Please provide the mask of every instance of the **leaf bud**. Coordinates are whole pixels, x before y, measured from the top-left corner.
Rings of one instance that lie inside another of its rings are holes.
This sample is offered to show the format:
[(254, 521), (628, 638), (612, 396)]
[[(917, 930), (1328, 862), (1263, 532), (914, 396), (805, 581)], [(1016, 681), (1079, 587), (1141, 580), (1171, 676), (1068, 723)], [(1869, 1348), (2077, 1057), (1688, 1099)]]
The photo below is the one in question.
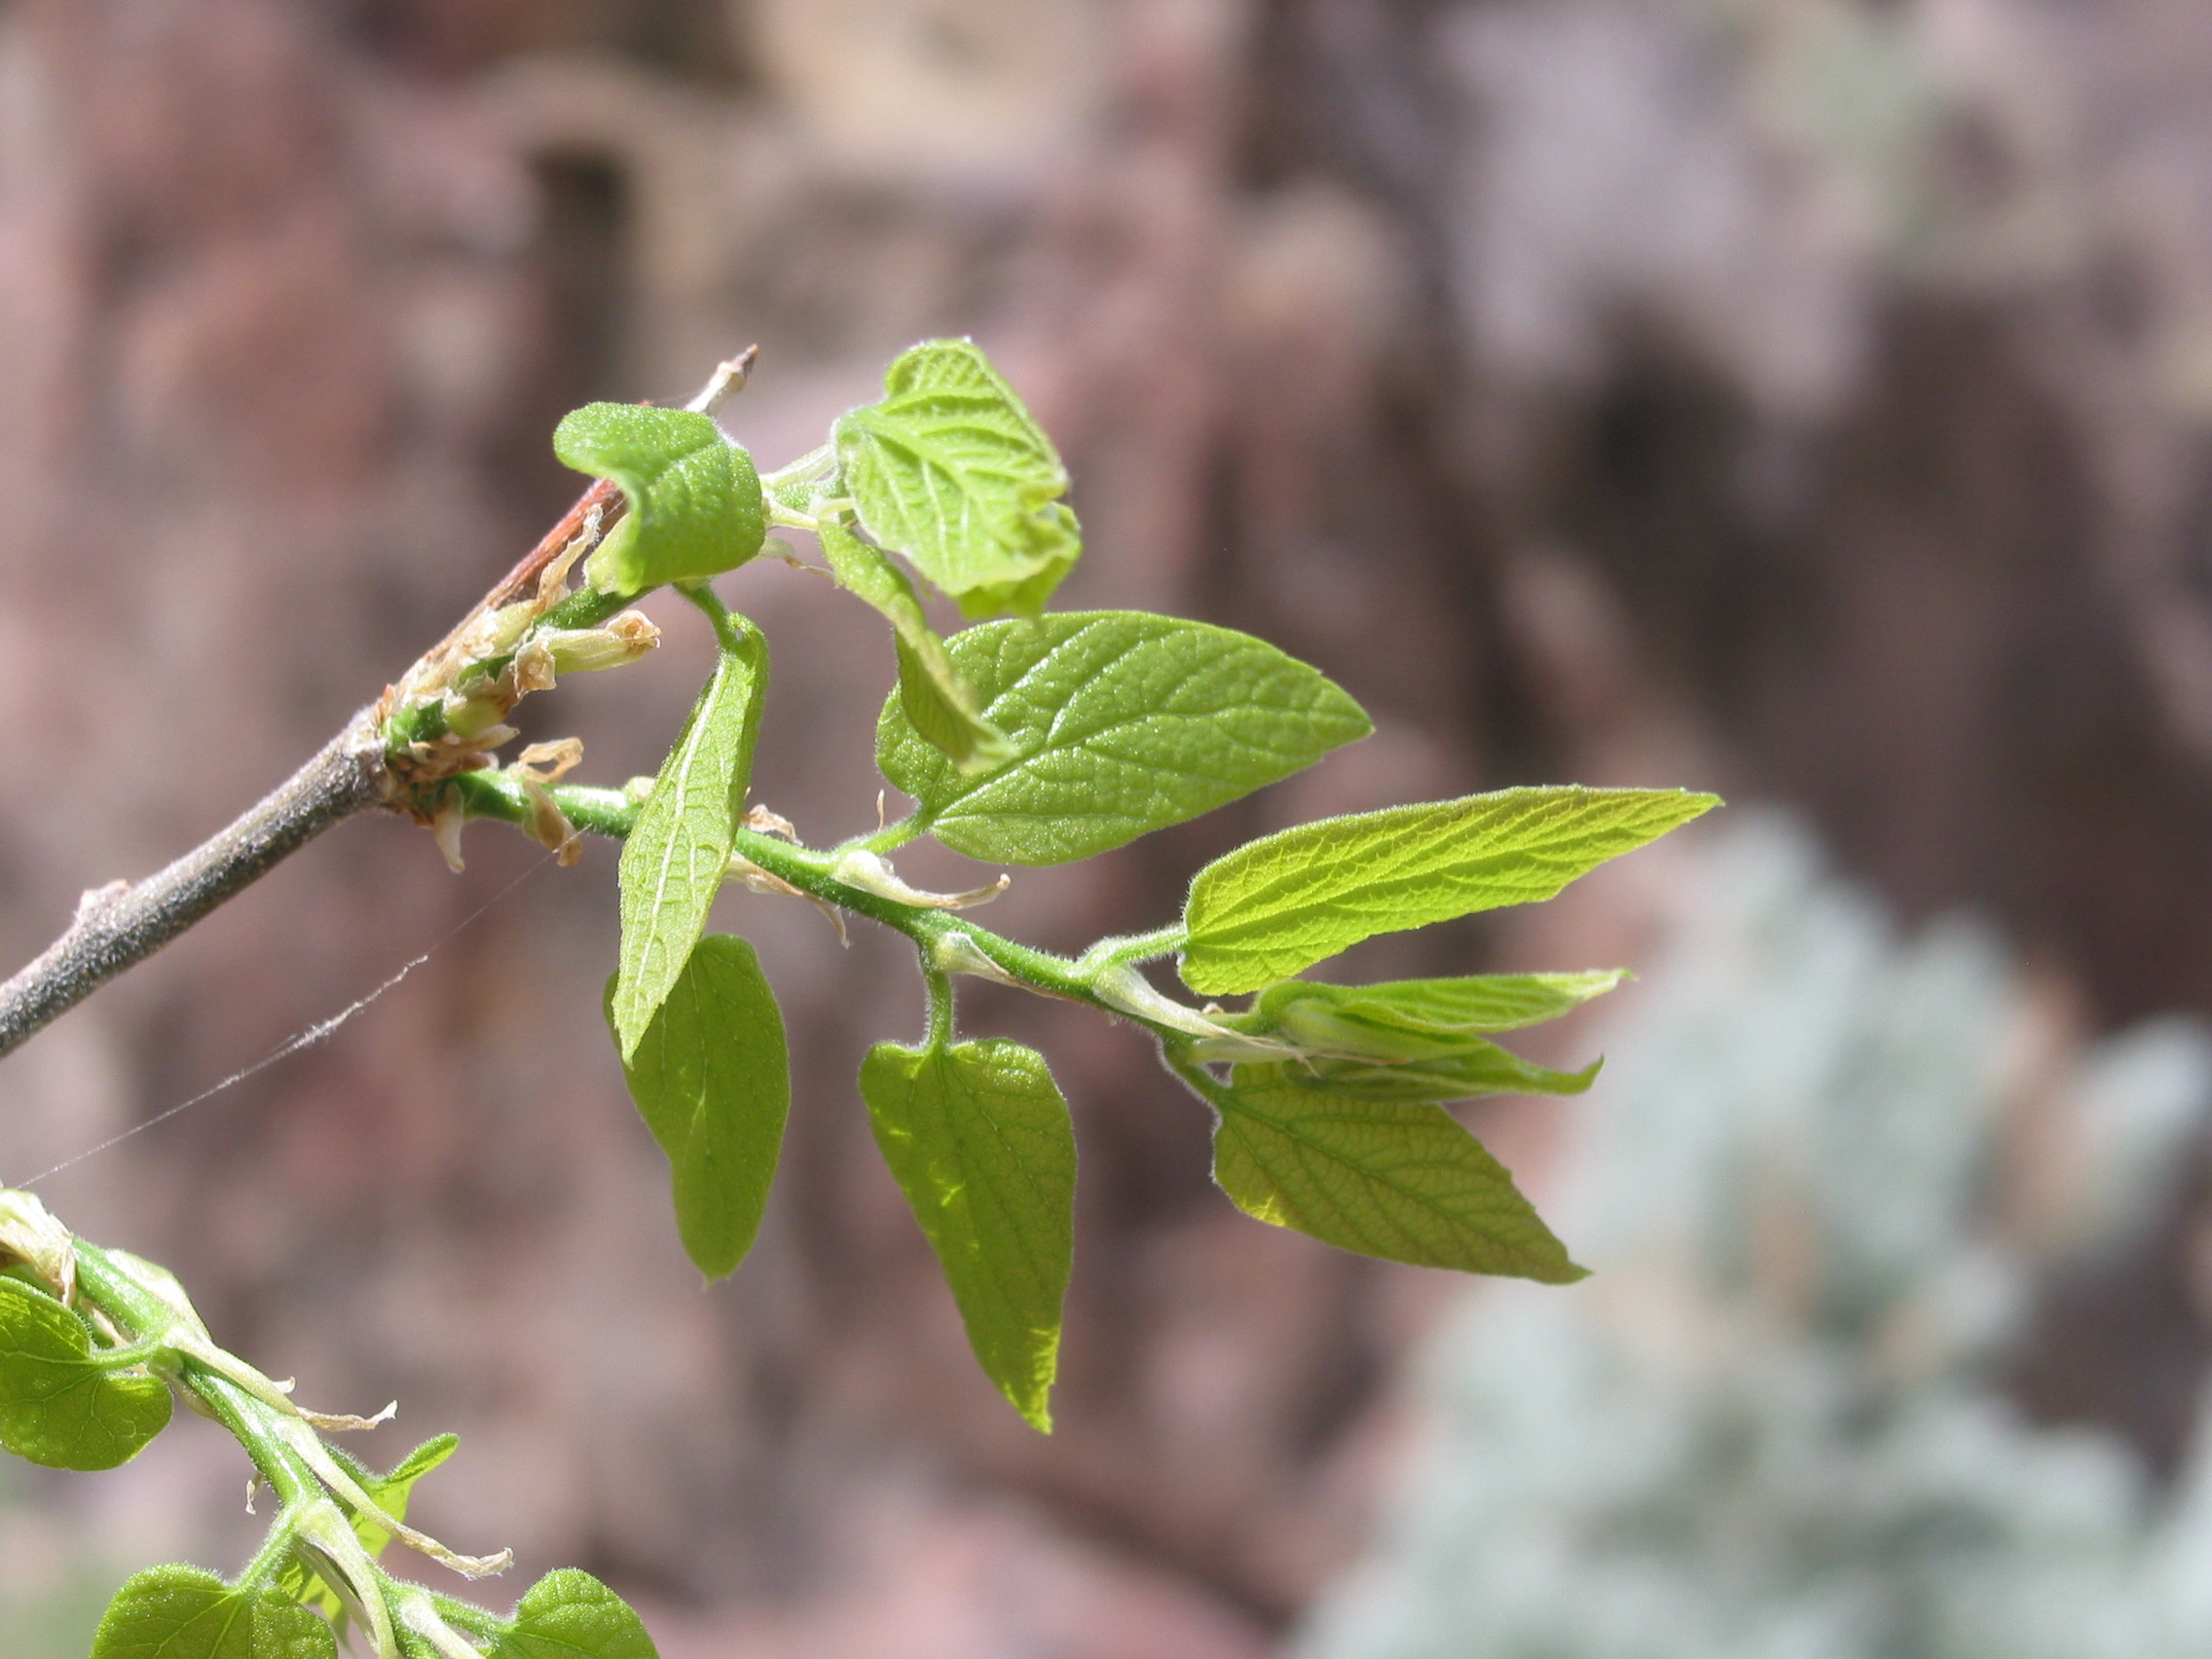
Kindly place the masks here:
[(534, 638), (522, 645), (513, 658), (507, 677), (517, 698), (534, 692), (551, 690), (557, 684), (557, 662), (544, 638)]
[(70, 1234), (30, 1192), (0, 1189), (0, 1268), (21, 1265), (30, 1268), (64, 1304), (74, 1301), (76, 1249)]
[(553, 799), (544, 785), (525, 771), (521, 782), (530, 806), (524, 831), (533, 839), (555, 853), (559, 864), (565, 867), (574, 865), (582, 856), (582, 837)]
[(626, 609), (601, 628), (572, 630), (546, 630), (532, 644), (541, 644), (549, 650), (554, 668), (561, 673), (590, 672), (623, 666), (652, 651), (660, 643), (659, 629), (640, 611)]
[(1404, 1028), (1348, 1014), (1318, 998), (1288, 1001), (1276, 1014), (1275, 1028), (1285, 1039), (1309, 1053), (1393, 1063), (1432, 1057), (1463, 1048), (1464, 1040), (1454, 1034)]
[(443, 714), (446, 729), (451, 736), (465, 741), (479, 738), (501, 723), (514, 705), (515, 697), (494, 684), (467, 695), (448, 694), (444, 701)]
[(481, 662), (511, 650), (527, 632), (539, 613), (539, 608), (528, 601), (502, 607), (480, 616), (456, 642), (455, 655), (461, 664)]
[(1011, 877), (1004, 874), (988, 886), (957, 894), (941, 894), (916, 889), (901, 878), (885, 859), (869, 850), (854, 848), (842, 853), (830, 866), (830, 874), (835, 879), (860, 890), (914, 907), (948, 910), (960, 909), (985, 903), (1004, 893), (1011, 885)]

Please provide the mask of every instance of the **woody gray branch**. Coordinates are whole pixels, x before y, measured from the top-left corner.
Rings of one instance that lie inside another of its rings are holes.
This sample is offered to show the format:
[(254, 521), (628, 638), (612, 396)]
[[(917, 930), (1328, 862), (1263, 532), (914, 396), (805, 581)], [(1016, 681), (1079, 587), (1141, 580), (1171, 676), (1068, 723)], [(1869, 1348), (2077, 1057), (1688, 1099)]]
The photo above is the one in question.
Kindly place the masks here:
[[(119, 881), (86, 893), (68, 929), (39, 956), (0, 986), (0, 1057), (5, 1055), (101, 985), (161, 948), (333, 825), (386, 801), (392, 793), (380, 719), (374, 706), (362, 710), (308, 762), (231, 825), (163, 869), (136, 883)], [(568, 544), (593, 508), (619, 503), (619, 494), (596, 483), (524, 560), (489, 593), (456, 631), (528, 583)], [(719, 367), (688, 408), (707, 414), (743, 386), (758, 349), (750, 348)]]
[(325, 830), (382, 800), (383, 741), (370, 710), (363, 710), (311, 760), (227, 828), (162, 870), (134, 884), (119, 882), (86, 893), (68, 929), (40, 956), (0, 986), (0, 1054), (5, 1054), (105, 982), (159, 949)]

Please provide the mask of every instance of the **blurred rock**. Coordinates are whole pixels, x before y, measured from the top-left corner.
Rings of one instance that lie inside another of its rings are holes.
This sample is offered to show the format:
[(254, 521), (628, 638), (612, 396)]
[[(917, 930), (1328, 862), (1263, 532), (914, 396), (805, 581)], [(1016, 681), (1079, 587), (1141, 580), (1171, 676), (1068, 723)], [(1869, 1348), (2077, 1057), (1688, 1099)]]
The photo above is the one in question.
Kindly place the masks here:
[(2030, 1425), (2001, 1391), (2005, 1362), (2028, 1333), (2035, 1285), (2088, 1256), (2127, 1254), (2195, 1174), (2212, 1099), (2212, 1035), (2200, 1021), (2162, 1021), (2083, 1049), (1973, 927), (1951, 922), (1900, 940), (1867, 898), (1824, 878), (1801, 828), (1751, 817), (1712, 838), (1676, 900), (1676, 940), (1611, 1030), (1609, 1071), (1584, 1102), (1576, 1172), (1561, 1206), (1563, 1234), (1598, 1276), (1562, 1294), (1504, 1284), (1461, 1294), (1420, 1364), (1421, 1427), (1370, 1558), (1328, 1602), (1294, 1651), (1320, 1659), (1468, 1659), (1509, 1656), (2043, 1655), (2198, 1653), (2209, 1637), (2201, 1584), (2212, 1543), (2212, 1480), (2202, 1440), (2176, 1492), (2160, 1503), (2127, 1446), (2114, 1434)]

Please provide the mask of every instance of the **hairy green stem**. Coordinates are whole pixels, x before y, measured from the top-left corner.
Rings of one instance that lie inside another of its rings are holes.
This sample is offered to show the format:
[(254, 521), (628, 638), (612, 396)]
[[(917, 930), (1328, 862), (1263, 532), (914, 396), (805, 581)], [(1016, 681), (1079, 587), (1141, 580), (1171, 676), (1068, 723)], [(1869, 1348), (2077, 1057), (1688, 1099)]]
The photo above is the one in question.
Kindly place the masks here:
[(714, 628), (719, 647), (726, 653), (743, 649), (743, 639), (731, 613), (709, 583), (699, 581), (679, 583), (676, 590), (708, 617)]
[(1088, 948), (1080, 960), (1081, 967), (1091, 968), (1114, 964), (1136, 965), (1163, 958), (1181, 948), (1187, 940), (1188, 932), (1184, 925), (1176, 923), (1144, 934), (1108, 938)]
[[(200, 1360), (172, 1352), (170, 1359), (156, 1366), (203, 1404), (240, 1441), (263, 1480), (287, 1507), (316, 1491), (313, 1476), (266, 1421), (270, 1409), (237, 1382)], [(81, 1237), (74, 1240), (79, 1295), (159, 1352), (182, 1315), (96, 1244)]]
[(948, 976), (925, 960), (923, 973), (928, 995), (928, 1025), (926, 1041), (930, 1050), (945, 1049), (954, 1039), (954, 1004), (951, 984)]
[(890, 824), (869, 834), (856, 838), (847, 844), (851, 847), (879, 854), (888, 854), (907, 844), (927, 831), (929, 821), (922, 812), (917, 811), (904, 818)]
[(138, 1342), (99, 1356), (119, 1358), (144, 1349), (146, 1366), (233, 1434), (279, 1503), (267, 1539), (235, 1581), (242, 1589), (269, 1586), (295, 1565), (316, 1574), (358, 1617), (378, 1659), (399, 1659), (403, 1631), (458, 1655), (464, 1650), (456, 1630), (494, 1638), (511, 1626), (496, 1613), (427, 1592), (385, 1572), (356, 1535), (356, 1526), (368, 1526), (473, 1577), (500, 1570), (512, 1557), (462, 1558), (389, 1514), (363, 1485), (370, 1478), (358, 1463), (330, 1450), (316, 1430), (350, 1421), (311, 1417), (252, 1367), (214, 1346), (181, 1292), (162, 1271), (80, 1238), (70, 1239), (78, 1303)]
[[(981, 927), (961, 912), (905, 903), (841, 880), (834, 872), (836, 854), (798, 847), (772, 835), (740, 827), (733, 837), (734, 852), (747, 863), (804, 895), (893, 929), (917, 943), (930, 970), (980, 974), (1047, 995), (1086, 1004), (1114, 1016), (1129, 1019), (1163, 1038), (1183, 1027), (1143, 1011), (1124, 988), (1135, 976), (1131, 964), (1168, 954), (1182, 943), (1180, 925), (1105, 942), (1076, 961), (1021, 944)], [(628, 792), (564, 784), (548, 791), (555, 803), (577, 829), (617, 839), (629, 834), (642, 806)], [(454, 780), (464, 814), (521, 825), (528, 823), (532, 804), (521, 782), (501, 772), (476, 771)]]
[(1169, 1035), (1161, 1039), (1161, 1051), (1163, 1064), (1202, 1101), (1217, 1112), (1224, 1110), (1231, 1098), (1231, 1091), (1217, 1081), (1193, 1058), (1191, 1039)]

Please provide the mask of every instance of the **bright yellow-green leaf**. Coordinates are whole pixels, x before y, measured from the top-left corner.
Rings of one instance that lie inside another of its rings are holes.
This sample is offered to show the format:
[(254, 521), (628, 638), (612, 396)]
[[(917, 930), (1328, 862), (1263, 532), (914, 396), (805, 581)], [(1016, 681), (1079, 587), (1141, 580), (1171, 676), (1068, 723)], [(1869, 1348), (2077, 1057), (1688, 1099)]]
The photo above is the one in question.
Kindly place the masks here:
[(586, 564), (588, 577), (603, 591), (626, 594), (676, 581), (710, 577), (751, 560), (764, 543), (766, 503), (756, 470), (747, 453), (727, 440), (709, 417), (693, 412), (597, 402), (569, 414), (555, 430), (554, 449), (564, 464), (620, 484), (628, 508)]
[(313, 1611), (276, 1592), (234, 1589), (211, 1572), (188, 1566), (166, 1566), (140, 1572), (128, 1581), (111, 1602), (94, 1636), (89, 1659), (334, 1659), (337, 1650), (333, 1628)]
[(1593, 789), (1565, 786), (1513, 789), (1450, 801), (1411, 805), (1309, 824), (1252, 842), (1206, 866), (1194, 881), (1185, 918), (1188, 934), (1181, 975), (1192, 990), (1210, 995), (1246, 993), (1296, 974), (1374, 935), (1411, 929), (1487, 909), (1545, 900), (1599, 864), (1635, 849), (1718, 804), (1717, 796), (1674, 790)]
[[(387, 1474), (364, 1470), (359, 1478), (364, 1491), (380, 1509), (398, 1522), (406, 1519), (413, 1489), (419, 1481), (447, 1461), (459, 1448), (458, 1436), (447, 1432), (419, 1445)], [(355, 1530), (368, 1553), (374, 1558), (390, 1542), (390, 1534), (375, 1523), (356, 1518)]]
[(965, 775), (918, 734), (898, 698), (887, 702), (877, 727), (878, 762), (887, 779), (920, 802), (928, 830), (948, 846), (977, 859), (1019, 865), (1051, 865), (1087, 857), (1209, 811), (1304, 767), (1372, 728), (1360, 706), (1319, 672), (1256, 639), (1232, 630), (1141, 612), (1058, 612), (1032, 623), (999, 622), (962, 631), (946, 643), (954, 663), (1011, 747), (1009, 759)]
[(0, 1448), (46, 1466), (84, 1471), (110, 1469), (131, 1458), (166, 1425), (173, 1406), (167, 1383), (154, 1376), (102, 1361), (82, 1319), (52, 1297), (13, 1277), (0, 1277)]
[(1031, 618), (1040, 615), (1082, 553), (1081, 529), (1075, 513), (1065, 502), (1054, 501), (1039, 515), (1027, 533), (1039, 563), (1028, 576), (979, 585), (956, 596), (963, 616), (973, 621), (1009, 616)]
[(1006, 609), (1035, 615), (1081, 551), (1074, 516), (1056, 499), (1069, 487), (1066, 471), (1049, 439), (973, 342), (940, 339), (919, 345), (895, 360), (887, 373), (885, 399), (843, 416), (833, 430), (841, 475), (865, 529), (879, 545), (901, 554), (972, 615)]
[(1259, 1220), (1303, 1232), (1347, 1250), (1412, 1264), (1566, 1283), (1584, 1276), (1498, 1162), (1465, 1129), (1437, 1105), (1377, 1103), (1307, 1083), (1288, 1065), (1237, 1066), (1233, 1087), (1211, 1096), (1220, 1114), (1215, 1134), (1215, 1180), (1239, 1207)]
[[(394, 1521), (405, 1521), (415, 1484), (448, 1460), (458, 1449), (459, 1437), (447, 1432), (419, 1445), (387, 1473), (378, 1473), (337, 1446), (329, 1448), (332, 1456), (351, 1475), (374, 1503)], [(306, 1563), (296, 1560), (279, 1575), (278, 1584), (289, 1599), (320, 1608), (325, 1614), (342, 1625), (347, 1616), (345, 1602)], [(351, 1529), (372, 1560), (380, 1557), (392, 1539), (387, 1530), (363, 1515), (350, 1516)]]
[(940, 1261), (982, 1370), (1034, 1427), (1050, 1431), (1049, 1395), (1056, 1370), (1063, 1303), (1071, 1263), (1076, 1152), (1066, 1106), (1041, 1055), (1013, 1042), (992, 1040), (921, 1051), (880, 1044), (866, 1055), (860, 1081), (879, 1147)]
[(635, 1612), (601, 1582), (578, 1569), (562, 1569), (547, 1574), (530, 1589), (516, 1608), (513, 1627), (498, 1638), (489, 1651), (488, 1659), (658, 1659), (657, 1650)]
[(1307, 1079), (1340, 1093), (1377, 1101), (1440, 1103), (1498, 1094), (1571, 1095), (1587, 1092), (1603, 1066), (1597, 1061), (1571, 1074), (1537, 1065), (1483, 1038), (1465, 1038), (1454, 1051), (1425, 1057), (1383, 1060), (1327, 1057), (1309, 1060), (1299, 1069)]
[(1223, 1017), (1235, 1029), (1252, 1032), (1290, 1030), (1318, 1014), (1333, 1015), (1364, 1025), (1420, 1035), (1488, 1034), (1522, 1028), (1553, 1019), (1616, 987), (1628, 976), (1625, 969), (1575, 973), (1487, 976), (1397, 981), (1349, 986), (1299, 979), (1283, 981), (1264, 989), (1250, 1013)]
[(1619, 971), (1570, 975), (1538, 975), (1400, 981), (1350, 987), (1294, 979), (1269, 987), (1245, 1014), (1219, 1016), (1219, 1022), (1239, 1033), (1277, 1039), (1299, 1051), (1301, 1075), (1344, 1092), (1383, 1100), (1439, 1102), (1496, 1093), (1574, 1094), (1586, 1090), (1600, 1070), (1596, 1064), (1569, 1074), (1524, 1061), (1480, 1033), (1522, 1027), (1556, 1015), (1614, 986), (1625, 976)]
[(624, 1068), (630, 1091), (654, 1137), (670, 1160), (675, 1214), (686, 1252), (709, 1279), (734, 1272), (756, 1237), (775, 1172), (791, 1098), (790, 1071), (784, 1027), (776, 1002), (751, 943), (730, 935), (703, 937)]
[(889, 557), (832, 521), (824, 521), (817, 535), (836, 581), (884, 615), (894, 628), (899, 667), (899, 703), (912, 729), (966, 775), (1010, 759), (1013, 750), (1004, 735), (980, 715), (976, 691), (967, 683), (941, 639), (932, 629), (910, 581)]
[(621, 937), (616, 981), (608, 1011), (622, 1059), (629, 1061), (662, 1002), (674, 987), (705, 925), (724, 875), (744, 805), (769, 663), (760, 632), (740, 618), (731, 618), (716, 669), (662, 767), (623, 847), (619, 867)]

